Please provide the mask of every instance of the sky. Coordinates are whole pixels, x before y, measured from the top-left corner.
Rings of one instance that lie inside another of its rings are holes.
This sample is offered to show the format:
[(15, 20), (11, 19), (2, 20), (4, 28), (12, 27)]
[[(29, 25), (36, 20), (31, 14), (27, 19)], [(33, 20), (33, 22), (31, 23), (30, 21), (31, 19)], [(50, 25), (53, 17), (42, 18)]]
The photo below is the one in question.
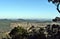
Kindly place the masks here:
[(52, 19), (56, 17), (60, 17), (60, 15), (56, 9), (56, 6), (53, 4), (48, 2), (48, 0), (0, 0), (0, 19), (5, 18), (11, 19), (9, 18), (16, 19), (20, 18), (27, 19), (38, 19), (43, 18)]

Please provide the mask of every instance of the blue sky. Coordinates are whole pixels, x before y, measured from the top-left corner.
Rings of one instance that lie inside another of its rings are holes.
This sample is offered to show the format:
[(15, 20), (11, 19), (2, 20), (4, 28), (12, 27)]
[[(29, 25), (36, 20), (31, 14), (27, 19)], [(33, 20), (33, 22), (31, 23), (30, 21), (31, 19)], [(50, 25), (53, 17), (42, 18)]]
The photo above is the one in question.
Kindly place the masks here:
[(57, 15), (59, 18), (60, 15), (56, 9), (56, 6), (54, 4), (50, 3), (48, 3), (48, 0), (0, 0), (0, 18), (9, 18), (10, 20), (10, 18), (14, 19), (17, 18), (15, 19), (19, 18), (30, 19), (34, 19), (38, 18), (36, 19), (45, 18), (50, 19), (51, 18), (55, 18)]

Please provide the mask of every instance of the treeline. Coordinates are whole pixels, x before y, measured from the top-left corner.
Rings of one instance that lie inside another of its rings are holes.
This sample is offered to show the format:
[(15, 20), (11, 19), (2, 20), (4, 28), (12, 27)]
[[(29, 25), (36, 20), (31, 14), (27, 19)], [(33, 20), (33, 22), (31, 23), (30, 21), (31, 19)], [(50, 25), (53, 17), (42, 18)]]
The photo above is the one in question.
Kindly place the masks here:
[(32, 26), (27, 30), (22, 27), (18, 27), (20, 26), (14, 28), (14, 30), (13, 28), (9, 34), (8, 32), (8, 36), (5, 37), (7, 38), (1, 38), (4, 39), (60, 39), (60, 25), (56, 25), (55, 24), (51, 25), (47, 25), (47, 27), (43, 28), (39, 28), (38, 30), (34, 28), (36, 27)]

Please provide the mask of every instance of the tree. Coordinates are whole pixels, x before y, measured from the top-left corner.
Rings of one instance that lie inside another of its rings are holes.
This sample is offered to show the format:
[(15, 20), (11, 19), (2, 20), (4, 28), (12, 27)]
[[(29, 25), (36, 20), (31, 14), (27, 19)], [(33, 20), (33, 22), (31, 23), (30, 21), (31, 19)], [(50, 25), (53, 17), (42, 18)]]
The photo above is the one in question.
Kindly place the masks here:
[(10, 35), (12, 39), (23, 39), (27, 37), (27, 30), (24, 29), (24, 28), (17, 26), (19, 27), (15, 27), (14, 30), (13, 28), (9, 34)]
[(42, 28), (40, 28), (40, 29), (36, 31), (36, 29), (32, 31), (34, 32), (30, 33), (28, 34), (30, 34), (28, 38), (29, 39), (46, 39), (46, 37), (44, 33), (44, 29)]
[(57, 6), (57, 8), (56, 8), (59, 13), (60, 13), (59, 7), (60, 3), (60, 0), (48, 0), (48, 2), (51, 2)]
[(54, 19), (51, 21), (56, 22), (57, 22), (57, 19)]

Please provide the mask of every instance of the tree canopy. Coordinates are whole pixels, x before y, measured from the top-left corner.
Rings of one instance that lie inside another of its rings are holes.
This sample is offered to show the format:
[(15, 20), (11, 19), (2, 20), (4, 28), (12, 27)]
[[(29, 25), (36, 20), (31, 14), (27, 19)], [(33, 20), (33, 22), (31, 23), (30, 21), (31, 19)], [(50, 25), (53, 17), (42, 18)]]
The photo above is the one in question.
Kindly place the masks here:
[(12, 38), (13, 39), (24, 39), (25, 36), (27, 36), (27, 30), (24, 29), (24, 28), (17, 26), (19, 27), (15, 27), (14, 30), (13, 28), (9, 34)]
[(48, 2), (51, 2), (57, 6), (57, 8), (56, 8), (59, 13), (60, 13), (59, 7), (60, 3), (60, 0), (48, 0)]

